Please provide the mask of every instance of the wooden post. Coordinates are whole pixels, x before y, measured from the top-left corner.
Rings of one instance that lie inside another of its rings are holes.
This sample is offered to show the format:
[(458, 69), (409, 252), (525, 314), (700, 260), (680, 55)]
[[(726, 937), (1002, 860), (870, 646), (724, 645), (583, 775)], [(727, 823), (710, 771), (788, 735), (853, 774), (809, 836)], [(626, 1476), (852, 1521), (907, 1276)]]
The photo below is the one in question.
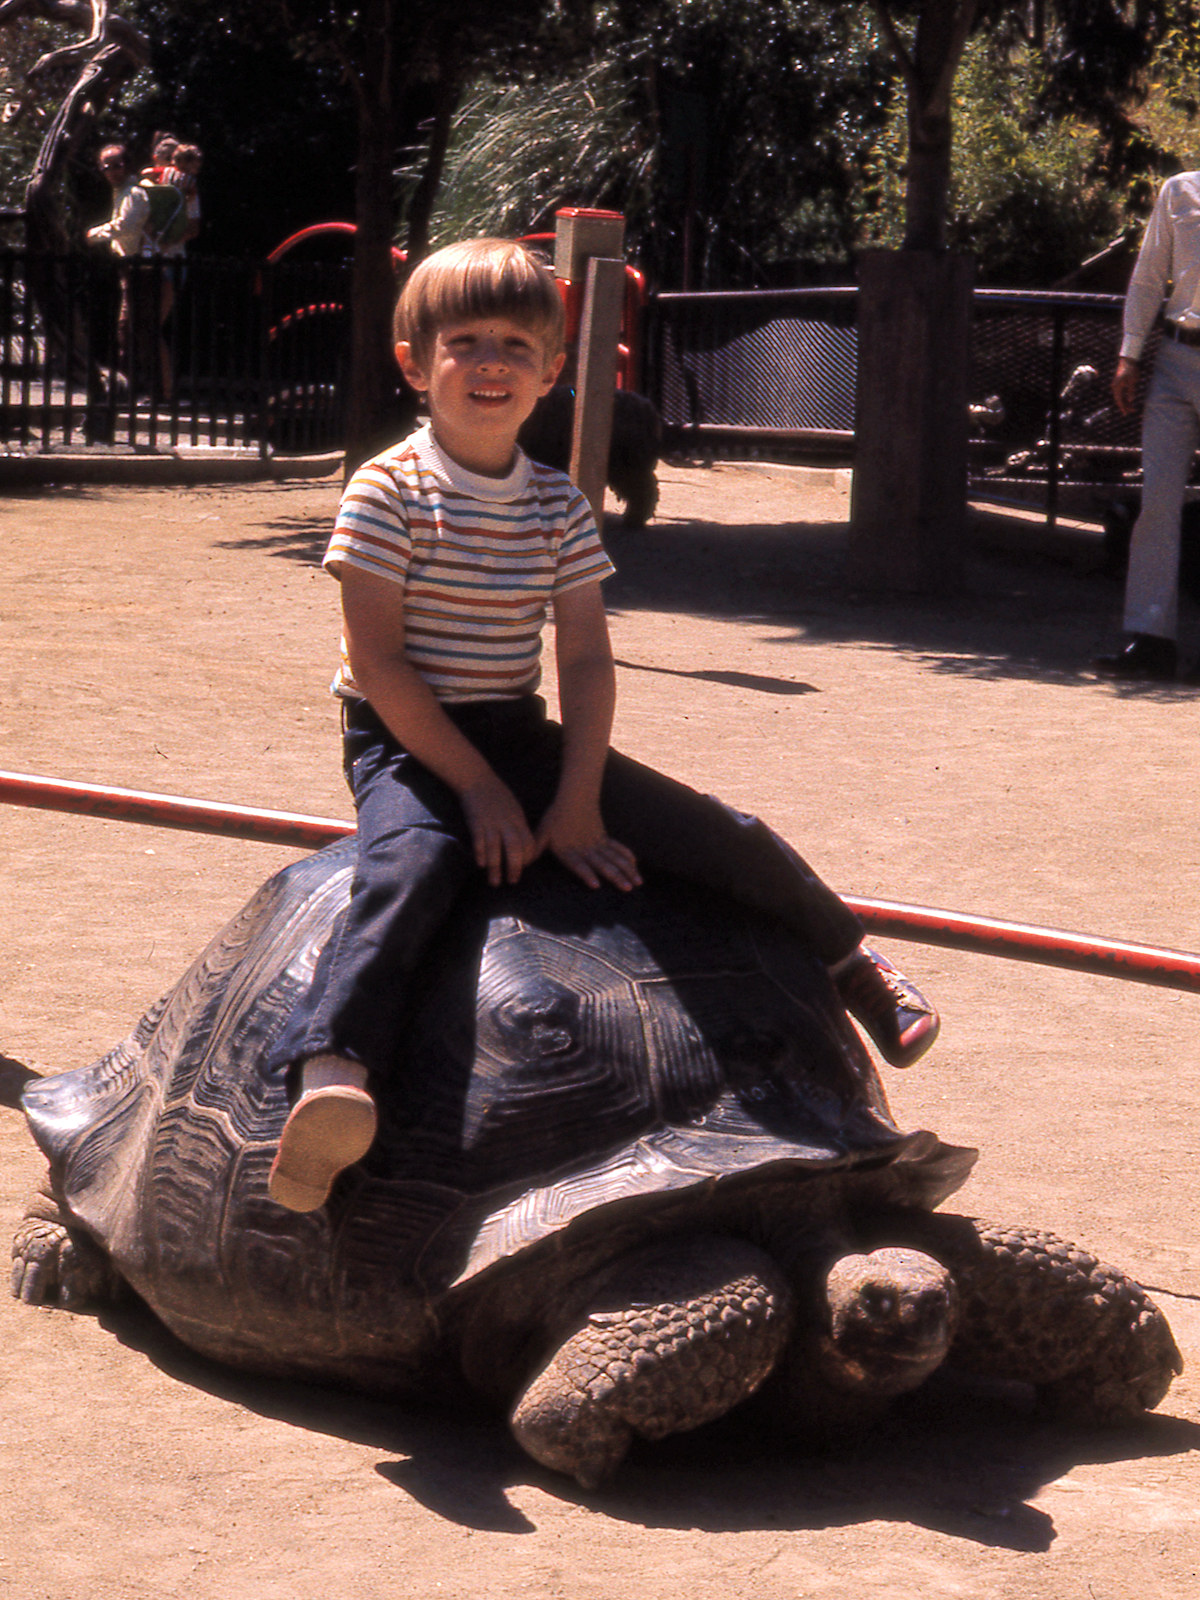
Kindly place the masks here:
[(584, 288), (574, 378), (576, 395), (573, 418), (570, 476), (589, 501), (598, 526), (602, 526), (617, 369), (617, 354), (625, 292), (625, 263), (623, 257), (624, 219), (618, 213), (572, 210), (559, 211), (556, 220), (555, 275)]
[(920, 251), (869, 251), (860, 257), (855, 469), (853, 482), (849, 558), (849, 581), (864, 587), (904, 592), (951, 593), (962, 587), (966, 528), (969, 340), (974, 263), (970, 256)]

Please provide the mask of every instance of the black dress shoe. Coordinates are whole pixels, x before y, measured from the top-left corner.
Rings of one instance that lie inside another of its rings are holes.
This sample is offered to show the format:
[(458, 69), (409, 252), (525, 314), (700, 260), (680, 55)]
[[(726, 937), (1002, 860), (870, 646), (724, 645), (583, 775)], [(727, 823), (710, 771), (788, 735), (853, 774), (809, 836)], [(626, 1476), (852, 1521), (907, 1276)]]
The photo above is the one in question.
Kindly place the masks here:
[(1149, 634), (1133, 634), (1116, 654), (1098, 657), (1092, 665), (1100, 675), (1117, 678), (1162, 681), (1174, 681), (1177, 670), (1177, 648), (1173, 640)]

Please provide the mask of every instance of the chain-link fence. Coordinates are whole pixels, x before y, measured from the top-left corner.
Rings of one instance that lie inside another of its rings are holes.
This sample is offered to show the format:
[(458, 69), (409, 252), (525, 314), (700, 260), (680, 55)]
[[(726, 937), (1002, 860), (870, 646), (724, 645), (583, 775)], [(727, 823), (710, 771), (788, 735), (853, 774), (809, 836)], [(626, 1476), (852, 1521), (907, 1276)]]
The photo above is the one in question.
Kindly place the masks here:
[[(857, 343), (854, 287), (733, 293), (663, 294), (652, 299), (646, 387), (663, 415), (668, 449), (846, 463), (853, 461)], [(1041, 504), (1053, 519), (1064, 490), (1135, 493), (1140, 486), (1139, 421), (1116, 412), (1109, 389), (1119, 340), (1122, 301), (1120, 296), (978, 290), (975, 294), (971, 355), (970, 483), (973, 495)], [(1157, 334), (1146, 352), (1151, 365)]]

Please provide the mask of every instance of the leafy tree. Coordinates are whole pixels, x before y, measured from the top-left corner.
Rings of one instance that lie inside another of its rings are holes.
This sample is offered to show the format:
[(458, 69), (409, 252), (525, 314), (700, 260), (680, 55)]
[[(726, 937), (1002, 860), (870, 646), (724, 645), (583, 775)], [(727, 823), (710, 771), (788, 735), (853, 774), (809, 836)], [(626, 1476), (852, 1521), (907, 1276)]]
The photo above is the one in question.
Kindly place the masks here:
[(889, 46), (907, 95), (906, 213), (905, 248), (938, 249), (947, 245), (956, 74), (970, 38), (978, 32), (1013, 57), (1024, 53), (1037, 68), (1036, 109), (1041, 118), (1080, 119), (1096, 128), (1099, 138), (1091, 172), (1105, 172), (1111, 183), (1153, 173), (1160, 155), (1130, 117), (1130, 107), (1144, 97), (1147, 70), (1159, 47), (1174, 36), (1195, 53), (1198, 15), (1195, 0), (999, 0), (869, 0), (876, 25)]
[(353, 217), (356, 132), (353, 106), (338, 65), (301, 49), (280, 7), (229, 0), (219, 6), (179, 6), (163, 0), (128, 0), (129, 13), (153, 42), (153, 74), (126, 98), (112, 124), (139, 150), (147, 150), (154, 132), (165, 129), (201, 146), (205, 158), (201, 187), (205, 210), (204, 229), (195, 249), (218, 256), (262, 256), (299, 227), (318, 221)]
[(38, 17), (24, 16), (7, 25), (0, 60), (0, 209), (17, 215), (23, 211), (25, 188), (54, 109), (45, 95), (35, 92), (27, 82), (27, 74), (36, 61), (65, 41), (65, 30)]
[(486, 77), (472, 86), (455, 121), (442, 204), (435, 224), (440, 237), (459, 231), (531, 231), (547, 225), (557, 205), (607, 205), (625, 213), (630, 248), (660, 287), (760, 284), (797, 271), (797, 260), (819, 254), (846, 270), (853, 220), (848, 201), (873, 131), (883, 120), (887, 99), (881, 48), (870, 39), (855, 7), (829, 8), (819, 0), (659, 0), (659, 4), (602, 8), (588, 58), (570, 71)]
[[(26, 241), (41, 252), (65, 248), (70, 240), (59, 191), (70, 192), (70, 177), (96, 121), (113, 96), (149, 62), (147, 39), (105, 0), (0, 0), (0, 31), (6, 44), (16, 44), (11, 57), (20, 61), (20, 77), (8, 72), (9, 94), (4, 116), (15, 126), (25, 119), (43, 122), (42, 136), (22, 190), (22, 209)], [(56, 325), (59, 317), (44, 293), (39, 298), (43, 315)], [(52, 46), (30, 61), (28, 53), (31, 43)]]
[(409, 202), (408, 237), (410, 261), (426, 248), (428, 216), (439, 178), (451, 116), (462, 85), (482, 61), (498, 51), (535, 57), (586, 17), (586, 0), (508, 0), (500, 7), (491, 0), (458, 0), (454, 6), (410, 4), (407, 0), (363, 0), (352, 6), (333, 0), (272, 0), (281, 10), (300, 49), (309, 59), (336, 68), (348, 90), (356, 118), (353, 315), (347, 458), (350, 467), (391, 432), (395, 379), (390, 354), (390, 324), (394, 287), (391, 252), (398, 214), (394, 172), (402, 137), (414, 104), (432, 104), (432, 127), (425, 172)]
[[(1103, 181), (1099, 171), (1105, 143), (1100, 131), (1077, 116), (1049, 117), (1038, 103), (1041, 67), (1024, 53), (997, 50), (993, 42), (977, 37), (968, 44), (955, 84), (953, 103), (955, 123), (947, 222), (947, 245), (975, 253), (981, 282), (1006, 287), (1046, 287), (1110, 241), (1124, 223), (1124, 191)], [(904, 238), (904, 109), (896, 107), (868, 166), (869, 177), (856, 199), (862, 243), (897, 248)]]

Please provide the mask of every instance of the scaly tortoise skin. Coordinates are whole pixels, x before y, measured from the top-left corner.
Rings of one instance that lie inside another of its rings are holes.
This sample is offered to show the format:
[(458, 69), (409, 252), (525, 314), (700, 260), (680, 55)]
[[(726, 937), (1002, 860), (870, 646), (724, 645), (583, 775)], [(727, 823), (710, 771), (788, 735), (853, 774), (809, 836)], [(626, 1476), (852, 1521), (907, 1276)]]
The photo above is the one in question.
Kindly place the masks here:
[(1134, 1417), (1161, 1399), (1181, 1363), (1165, 1319), (1132, 1279), (1036, 1229), (996, 1229), (934, 1209), (966, 1179), (977, 1154), (895, 1126), (874, 1066), (820, 966), (782, 927), (678, 884), (660, 883), (628, 894), (582, 889), (551, 863), (464, 905), (422, 967), (372, 1152), (341, 1178), (324, 1210), (296, 1215), (270, 1203), (265, 1179), (287, 1108), (284, 1083), (260, 1065), (349, 893), (353, 840), (289, 867), (269, 881), (123, 1043), (94, 1065), (29, 1085), (23, 1106), (51, 1173), (14, 1240), (14, 1293), (31, 1302), (77, 1305), (131, 1287), (184, 1343), (249, 1371), (453, 1400), (470, 1391), (503, 1407), (529, 1454), (591, 1487), (616, 1470), (634, 1433), (653, 1438), (695, 1427), (750, 1399), (810, 1439), (864, 1423), (942, 1364), (1027, 1380), (1077, 1420)]

